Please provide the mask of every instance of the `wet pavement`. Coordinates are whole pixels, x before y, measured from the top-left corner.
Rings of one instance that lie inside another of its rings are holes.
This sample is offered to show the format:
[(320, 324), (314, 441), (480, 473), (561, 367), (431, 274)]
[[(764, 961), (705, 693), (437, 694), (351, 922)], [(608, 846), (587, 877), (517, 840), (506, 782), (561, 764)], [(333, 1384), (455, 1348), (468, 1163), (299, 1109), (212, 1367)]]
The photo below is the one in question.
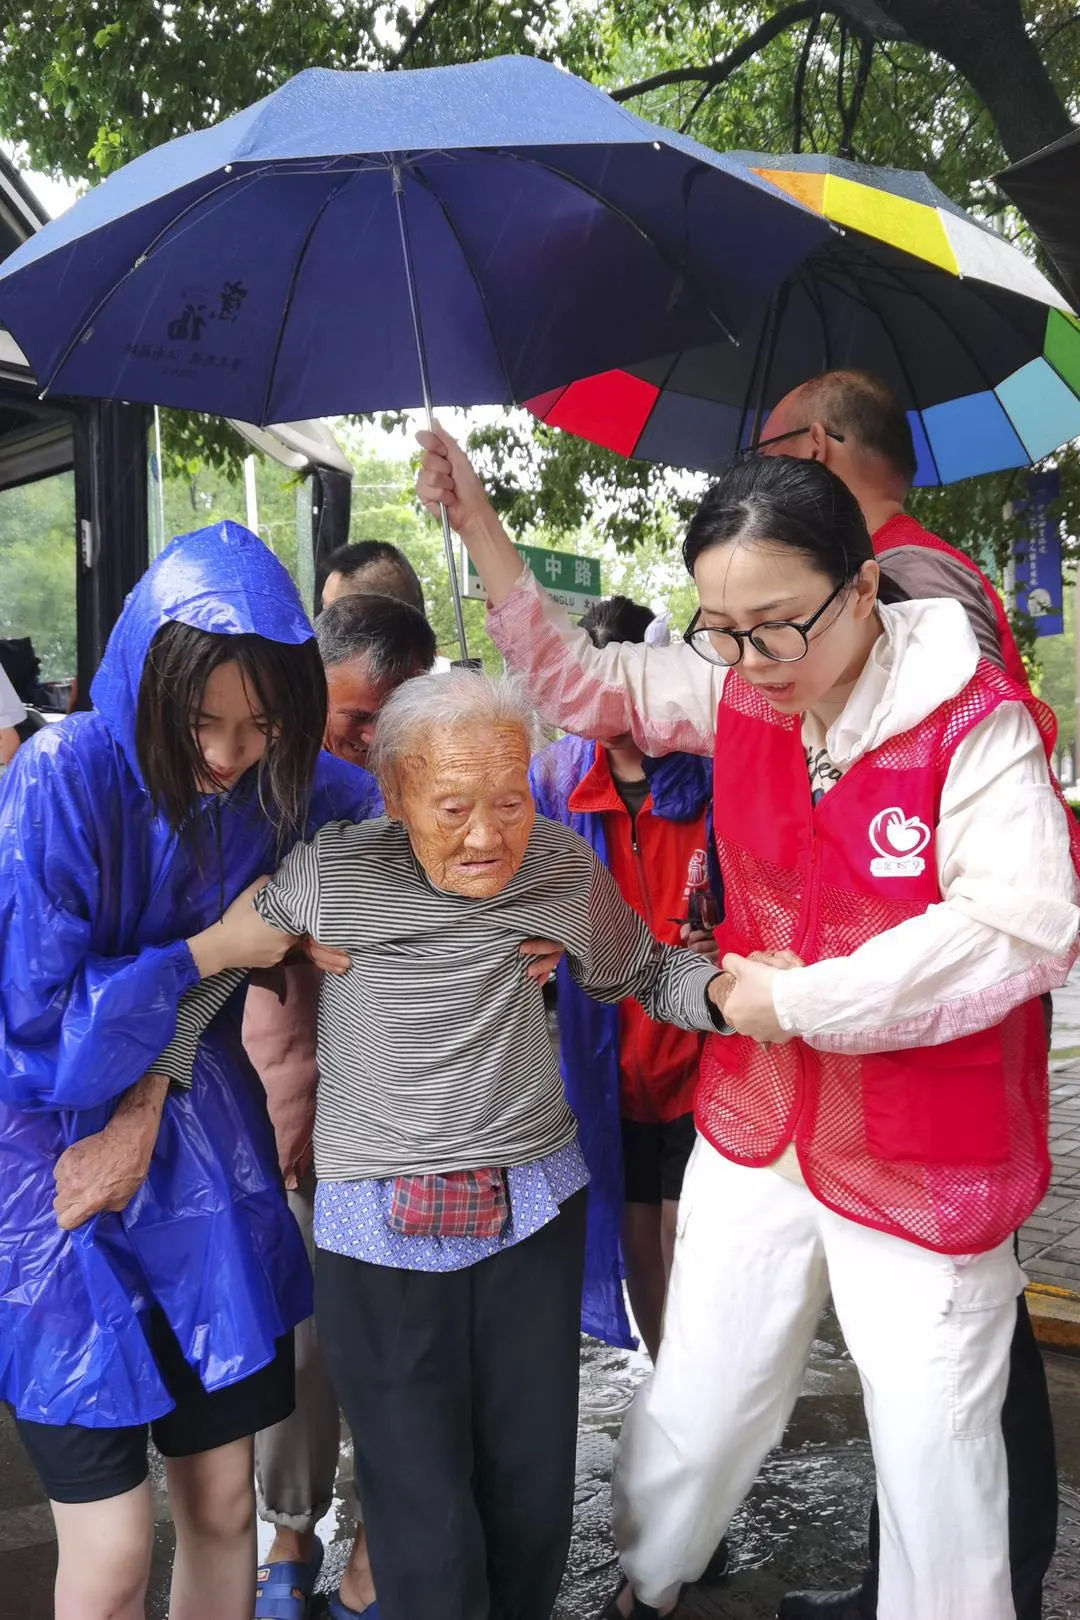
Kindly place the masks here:
[(1054, 996), (1054, 1017), (1051, 1054), (1051, 1121), (1050, 1138), (1054, 1180), (1046, 1199), (1020, 1233), (1020, 1259), (1032, 1282), (1080, 1293), (1080, 967)]
[[(771, 1457), (731, 1529), (734, 1573), (720, 1585), (690, 1592), (677, 1611), (682, 1620), (772, 1620), (780, 1597), (793, 1586), (827, 1586), (857, 1581), (862, 1567), (873, 1474), (857, 1377), (834, 1320), (825, 1315), (799, 1403), (782, 1445)], [(601, 1610), (619, 1578), (610, 1531), (610, 1478), (621, 1421), (638, 1382), (648, 1374), (648, 1359), (582, 1340), (582, 1389), (574, 1536), (567, 1574), (552, 1620), (589, 1620)], [(1080, 1292), (1080, 972), (1056, 997), (1052, 1067), (1052, 1143), (1056, 1171), (1050, 1194), (1021, 1234), (1021, 1257), (1032, 1280)], [(23, 1455), (8, 1415), (0, 1409), (0, 1620), (49, 1620), (55, 1559), (50, 1513)], [(1046, 1592), (1044, 1620), (1080, 1620), (1080, 1356), (1046, 1354), (1058, 1444), (1061, 1493), (1059, 1549)], [(328, 1550), (320, 1587), (333, 1589), (346, 1560), (354, 1527), (348, 1508), (338, 1499), (319, 1528)], [(147, 1620), (165, 1620), (172, 1538), (166, 1501), (159, 1492), (155, 1552)], [(271, 1533), (260, 1526), (260, 1547), (265, 1551)]]
[[(833, 1318), (824, 1318), (805, 1387), (782, 1447), (773, 1454), (731, 1529), (734, 1573), (718, 1587), (690, 1592), (677, 1613), (684, 1620), (772, 1620), (780, 1597), (793, 1585), (826, 1585), (859, 1577), (872, 1487), (872, 1469), (857, 1379)], [(618, 1573), (609, 1528), (609, 1484), (619, 1427), (635, 1386), (647, 1373), (647, 1360), (583, 1340), (583, 1374), (574, 1538), (566, 1578), (553, 1620), (592, 1620), (614, 1588)], [(49, 1513), (22, 1458), (9, 1418), (0, 1414), (0, 1620), (48, 1620), (54, 1556)], [(1080, 1620), (1080, 1358), (1049, 1354), (1047, 1361), (1061, 1464), (1061, 1525), (1058, 1555), (1048, 1584), (1044, 1620)], [(319, 1529), (328, 1547), (321, 1587), (335, 1587), (351, 1545), (353, 1522), (345, 1506), (337, 1501)], [(160, 1500), (149, 1618), (165, 1620), (171, 1536), (165, 1503)]]

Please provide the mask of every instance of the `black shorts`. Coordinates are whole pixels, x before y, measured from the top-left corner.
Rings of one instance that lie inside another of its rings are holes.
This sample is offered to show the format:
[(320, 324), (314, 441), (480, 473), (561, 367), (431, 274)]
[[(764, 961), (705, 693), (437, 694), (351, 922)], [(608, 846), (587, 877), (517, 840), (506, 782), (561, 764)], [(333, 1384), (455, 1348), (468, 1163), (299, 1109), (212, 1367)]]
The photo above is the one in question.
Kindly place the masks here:
[(623, 1118), (621, 1122), (624, 1171), (624, 1195), (626, 1202), (650, 1204), (679, 1199), (686, 1167), (695, 1139), (694, 1115), (689, 1112), (666, 1123), (643, 1123)]
[(295, 1406), (293, 1333), (278, 1338), (275, 1359), (254, 1374), (226, 1388), (208, 1394), (195, 1371), (185, 1359), (163, 1313), (155, 1310), (148, 1321), (148, 1340), (163, 1381), (176, 1403), (173, 1410), (148, 1425), (92, 1428), (81, 1425), (49, 1425), (15, 1418), (20, 1438), (50, 1500), (71, 1504), (99, 1501), (122, 1494), (141, 1484), (148, 1476), (148, 1432), (163, 1456), (177, 1458), (208, 1451), (256, 1433), (288, 1416)]

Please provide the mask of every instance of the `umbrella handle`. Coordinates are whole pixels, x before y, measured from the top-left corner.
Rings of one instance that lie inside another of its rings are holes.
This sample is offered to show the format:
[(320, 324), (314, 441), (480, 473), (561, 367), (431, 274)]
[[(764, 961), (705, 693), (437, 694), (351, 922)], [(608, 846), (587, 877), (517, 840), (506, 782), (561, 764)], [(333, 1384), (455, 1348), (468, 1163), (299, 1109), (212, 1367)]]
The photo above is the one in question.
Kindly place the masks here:
[[(423, 401), (429, 429), (434, 431), (435, 426), (425, 346), (405, 206), (405, 197), (400, 165), (394, 163), (391, 170), (407, 286), (418, 357)], [(470, 662), (452, 536), (446, 504), (440, 504), (441, 524), (452, 598), (456, 628), (462, 660), (467, 666)]]

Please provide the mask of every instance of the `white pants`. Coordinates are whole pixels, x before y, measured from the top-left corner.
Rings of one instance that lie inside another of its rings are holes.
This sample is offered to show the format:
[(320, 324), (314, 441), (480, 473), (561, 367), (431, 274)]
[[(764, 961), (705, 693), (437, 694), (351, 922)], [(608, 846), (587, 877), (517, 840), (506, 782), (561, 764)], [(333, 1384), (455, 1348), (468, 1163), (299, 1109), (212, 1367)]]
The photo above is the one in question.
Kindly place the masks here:
[(829, 1292), (861, 1380), (876, 1469), (881, 1532), (878, 1620), (1014, 1620), (1008, 1561), (1008, 1483), (1000, 1421), (1019, 1294), (1024, 1281), (1009, 1243), (977, 1257), (954, 1259), (857, 1225), (822, 1206), (806, 1188), (768, 1170), (733, 1165), (699, 1137), (684, 1182), (661, 1348), (653, 1376), (640, 1390), (625, 1422), (613, 1489), (615, 1532), (626, 1574), (642, 1601), (658, 1607), (674, 1601), (681, 1583), (698, 1578), (771, 1449), (779, 1442), (800, 1391), (817, 1323)]

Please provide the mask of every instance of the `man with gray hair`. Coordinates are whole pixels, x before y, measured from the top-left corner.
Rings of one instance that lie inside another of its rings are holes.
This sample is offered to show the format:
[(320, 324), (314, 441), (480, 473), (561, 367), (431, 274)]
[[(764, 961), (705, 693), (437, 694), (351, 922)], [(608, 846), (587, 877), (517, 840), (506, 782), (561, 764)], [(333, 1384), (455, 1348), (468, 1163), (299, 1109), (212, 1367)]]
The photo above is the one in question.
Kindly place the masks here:
[(399, 598), (377, 595), (344, 595), (318, 615), (315, 628), (328, 685), (328, 714), (325, 746), (340, 757), (362, 766), (366, 764), (379, 710), (391, 692), (409, 678), (431, 670), (436, 660), (436, 636), (425, 616)]
[(323, 1349), (352, 1433), (382, 1619), (548, 1620), (569, 1545), (574, 1487), (579, 1327), (587, 1171), (550, 1042), (540, 986), (527, 979), (520, 944), (536, 936), (559, 939), (576, 983), (602, 1001), (636, 997), (651, 1016), (689, 1029), (720, 1029), (726, 981), (703, 956), (657, 942), (583, 839), (566, 827), (535, 816), (528, 775), (536, 722), (514, 683), (459, 671), (407, 681), (389, 698), (381, 714), (370, 760), (383, 789), (388, 815), (361, 824), (338, 822), (292, 854), (255, 903), (268, 926), (313, 937), (348, 954), (349, 971), (324, 981), (319, 1015), (319, 1089), (315, 1132), (317, 1321)]

